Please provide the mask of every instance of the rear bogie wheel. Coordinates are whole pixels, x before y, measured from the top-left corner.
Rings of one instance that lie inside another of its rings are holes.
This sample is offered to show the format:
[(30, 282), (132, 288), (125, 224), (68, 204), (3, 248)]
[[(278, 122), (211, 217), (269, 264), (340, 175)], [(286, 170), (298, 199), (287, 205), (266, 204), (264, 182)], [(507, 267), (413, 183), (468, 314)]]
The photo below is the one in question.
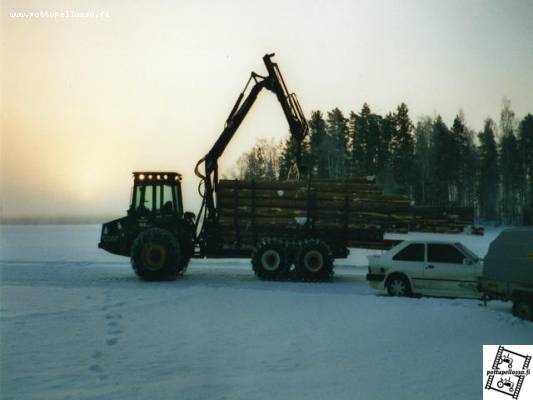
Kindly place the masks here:
[(290, 266), (287, 247), (284, 242), (276, 239), (263, 239), (257, 244), (252, 253), (251, 261), (254, 272), (258, 278), (265, 280), (280, 280), (287, 279)]
[(175, 280), (187, 265), (188, 259), (182, 256), (180, 247), (176, 238), (169, 232), (163, 229), (157, 228), (152, 228), (141, 232), (134, 241), (131, 250), (131, 261), (132, 267), (139, 278), (149, 281)]
[(305, 281), (325, 281), (330, 279), (333, 275), (333, 256), (330, 247), (323, 241), (316, 239), (301, 241), (295, 260), (296, 273), (299, 278)]

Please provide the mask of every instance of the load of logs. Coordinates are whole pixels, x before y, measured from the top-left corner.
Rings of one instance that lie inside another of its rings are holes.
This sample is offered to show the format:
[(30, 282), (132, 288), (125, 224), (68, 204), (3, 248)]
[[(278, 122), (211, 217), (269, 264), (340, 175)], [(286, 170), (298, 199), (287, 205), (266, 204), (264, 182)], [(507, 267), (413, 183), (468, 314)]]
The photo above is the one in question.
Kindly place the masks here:
[(351, 247), (381, 248), (385, 231), (403, 233), (410, 231), (448, 233), (460, 233), (469, 225), (474, 225), (474, 210), (470, 208), (412, 207), (409, 197), (383, 193), (374, 177), (359, 177), (342, 180), (280, 181), (255, 181), (223, 180), (219, 182), (217, 190), (219, 225), (224, 242), (228, 244), (238, 242), (253, 243), (257, 237), (274, 236), (294, 236), (291, 232), (302, 230), (341, 237)]

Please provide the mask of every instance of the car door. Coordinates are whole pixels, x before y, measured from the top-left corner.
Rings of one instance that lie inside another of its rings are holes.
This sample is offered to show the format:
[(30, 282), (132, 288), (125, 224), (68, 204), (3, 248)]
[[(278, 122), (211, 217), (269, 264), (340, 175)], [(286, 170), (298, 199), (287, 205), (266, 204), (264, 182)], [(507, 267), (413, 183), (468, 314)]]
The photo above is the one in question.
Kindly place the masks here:
[(475, 266), (471, 263), (469, 258), (453, 244), (441, 243), (427, 243), (427, 261), (424, 270), (424, 279), (427, 283), (430, 290), (436, 295), (464, 297), (470, 297), (475, 296), (477, 283)]
[(411, 281), (413, 291), (418, 291), (425, 287), (423, 279), (425, 251), (425, 245), (422, 243), (410, 243), (392, 256), (392, 271), (398, 271), (403, 273), (408, 276)]

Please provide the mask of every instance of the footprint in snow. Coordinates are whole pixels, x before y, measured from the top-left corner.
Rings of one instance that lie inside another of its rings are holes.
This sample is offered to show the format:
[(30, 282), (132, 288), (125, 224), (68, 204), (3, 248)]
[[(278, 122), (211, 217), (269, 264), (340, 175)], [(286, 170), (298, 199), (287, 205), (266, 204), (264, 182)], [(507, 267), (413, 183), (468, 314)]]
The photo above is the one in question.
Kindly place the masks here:
[(106, 342), (107, 345), (112, 346), (114, 345), (118, 342), (118, 338), (109, 338), (111, 339), (107, 339)]
[(100, 359), (103, 355), (103, 353), (99, 351), (96, 351), (92, 353), (91, 357), (94, 359)]
[(105, 313), (105, 318), (108, 319), (121, 319), (122, 317), (122, 315), (120, 313), (110, 312), (106, 314)]
[(99, 365), (98, 364), (94, 364), (89, 367), (89, 368), (90, 371), (95, 372), (99, 372), (97, 373), (103, 372), (103, 368)]
[(112, 308), (116, 307), (120, 307), (126, 304), (124, 303), (126, 302), (118, 302), (111, 305), (105, 305), (101, 307), (102, 312), (103, 311), (106, 311)]

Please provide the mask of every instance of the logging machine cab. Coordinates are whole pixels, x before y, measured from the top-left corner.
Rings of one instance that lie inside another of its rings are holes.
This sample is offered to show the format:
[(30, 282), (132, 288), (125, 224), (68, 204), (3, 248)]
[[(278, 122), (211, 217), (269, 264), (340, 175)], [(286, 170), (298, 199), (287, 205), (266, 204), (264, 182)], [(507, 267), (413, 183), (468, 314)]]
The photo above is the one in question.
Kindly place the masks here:
[(181, 188), (181, 181), (182, 177), (179, 173), (169, 172), (133, 172), (134, 184), (132, 192), (130, 207), (127, 214), (136, 215), (151, 215), (159, 217), (170, 216), (181, 217), (183, 214), (183, 206)]
[(178, 238), (183, 257), (190, 257), (194, 249), (194, 214), (189, 212), (184, 213), (181, 186), (181, 174), (174, 172), (133, 172), (133, 186), (130, 205), (125, 217), (108, 222), (103, 225), (99, 247), (111, 253), (119, 255), (130, 256), (133, 244), (139, 233), (150, 227), (157, 227), (171, 233), (174, 237)]

